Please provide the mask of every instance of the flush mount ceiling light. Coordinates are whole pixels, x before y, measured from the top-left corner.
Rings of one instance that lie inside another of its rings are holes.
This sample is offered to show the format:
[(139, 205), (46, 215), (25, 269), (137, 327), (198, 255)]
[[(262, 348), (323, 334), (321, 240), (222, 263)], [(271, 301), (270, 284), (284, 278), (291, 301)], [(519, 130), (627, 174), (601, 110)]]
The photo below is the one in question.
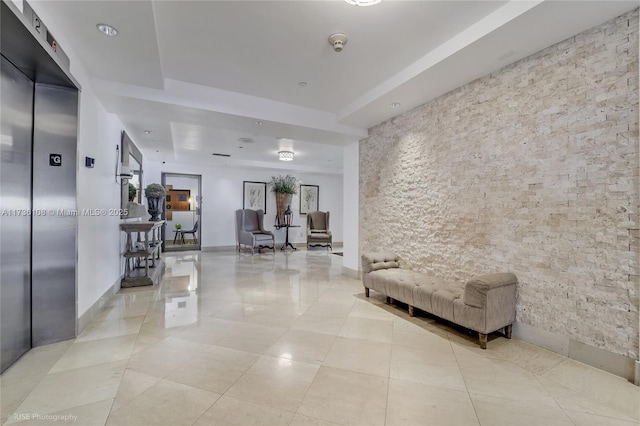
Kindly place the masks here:
[(247, 143), (247, 144), (256, 142), (253, 140), (255, 139), (244, 137), (240, 138), (237, 140), (242, 143)]
[(118, 30), (112, 26), (111, 26), (107, 24), (101, 23), (96, 26), (98, 30), (108, 36), (115, 36), (118, 34)]
[(150, 130), (144, 130), (144, 134), (146, 135), (150, 135), (154, 133)]
[(401, 106), (402, 105), (398, 102), (394, 102), (390, 104), (391, 108), (397, 108)]
[(254, 124), (259, 126), (263, 124), (263, 122), (261, 121), (254, 121)]
[(278, 153), (280, 161), (292, 161), (294, 156), (294, 152), (292, 151), (279, 151)]
[(352, 5), (359, 6), (369, 6), (377, 4), (381, 2), (381, 0), (344, 0), (348, 3)]

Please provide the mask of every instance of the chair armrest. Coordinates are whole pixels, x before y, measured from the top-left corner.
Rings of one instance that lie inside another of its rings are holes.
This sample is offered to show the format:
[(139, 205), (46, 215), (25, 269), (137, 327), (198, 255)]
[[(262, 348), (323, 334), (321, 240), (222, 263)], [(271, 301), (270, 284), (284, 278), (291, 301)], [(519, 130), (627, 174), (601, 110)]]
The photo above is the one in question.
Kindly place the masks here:
[(398, 257), (397, 255), (391, 252), (381, 252), (379, 253), (370, 253), (362, 254), (361, 259), (362, 271), (366, 273), (382, 269), (399, 268)]
[(515, 286), (517, 283), (517, 277), (511, 273), (494, 273), (492, 274), (482, 275), (474, 277), (465, 283), (462, 301), (467, 305), (481, 308), (485, 308), (488, 295), (492, 290), (507, 286)]
[(238, 231), (238, 237), (239, 243), (246, 244), (253, 244), (254, 238), (253, 234), (250, 232), (241, 229), (239, 230)]

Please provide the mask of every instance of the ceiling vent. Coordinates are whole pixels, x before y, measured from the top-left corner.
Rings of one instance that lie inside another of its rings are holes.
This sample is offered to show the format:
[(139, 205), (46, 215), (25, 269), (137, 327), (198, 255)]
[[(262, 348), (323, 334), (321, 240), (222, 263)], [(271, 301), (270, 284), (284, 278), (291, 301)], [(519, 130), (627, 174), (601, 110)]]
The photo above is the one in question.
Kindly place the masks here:
[(229, 154), (215, 153), (211, 154), (214, 156), (224, 157), (228, 157), (232, 156)]

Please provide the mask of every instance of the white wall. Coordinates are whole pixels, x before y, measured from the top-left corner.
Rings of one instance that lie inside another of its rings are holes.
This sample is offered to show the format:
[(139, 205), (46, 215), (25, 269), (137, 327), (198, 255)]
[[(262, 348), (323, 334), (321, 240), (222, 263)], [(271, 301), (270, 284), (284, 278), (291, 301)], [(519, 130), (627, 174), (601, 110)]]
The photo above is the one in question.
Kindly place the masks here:
[[(145, 161), (143, 186), (153, 183), (161, 183), (161, 172), (196, 174), (202, 175), (202, 247), (236, 246), (235, 229), (235, 210), (243, 208), (243, 181), (269, 182), (272, 176), (288, 173), (263, 169), (217, 168), (199, 165), (169, 162), (165, 163)], [(331, 212), (330, 224), (334, 242), (343, 242), (343, 180), (341, 175), (332, 175), (301, 173), (290, 173), (305, 184), (319, 185), (319, 210)], [(293, 220), (295, 225), (302, 226), (290, 230), (290, 242), (295, 243), (306, 243), (306, 215), (299, 215), (299, 196), (294, 196), (291, 208), (294, 212)], [(284, 230), (274, 230), (276, 208), (275, 197), (268, 187), (267, 200), (267, 209), (265, 219), (265, 228), (274, 231), (276, 242), (284, 242)]]
[(343, 153), (343, 169), (344, 187), (343, 191), (344, 207), (344, 244), (343, 267), (347, 268), (352, 271), (358, 271), (360, 263), (359, 256), (359, 231), (358, 227), (359, 215), (359, 143), (354, 143), (345, 147)]
[[(55, 36), (71, 60), (71, 72), (82, 87), (79, 107), (77, 197), (77, 209), (120, 209), (120, 186), (115, 182), (116, 146), (120, 145), (120, 133), (124, 128), (116, 116), (107, 112), (92, 91), (90, 85), (90, 79), (74, 50), (71, 41), (65, 37), (65, 28), (57, 26), (47, 13), (47, 8), (56, 6), (45, 2), (31, 4), (42, 20)], [(86, 312), (120, 277), (121, 254), (119, 225), (120, 221), (119, 215), (108, 216), (98, 216), (78, 217), (78, 263), (77, 271), (78, 283), (78, 317)], [(84, 167), (85, 155), (96, 159), (95, 167), (91, 169)]]

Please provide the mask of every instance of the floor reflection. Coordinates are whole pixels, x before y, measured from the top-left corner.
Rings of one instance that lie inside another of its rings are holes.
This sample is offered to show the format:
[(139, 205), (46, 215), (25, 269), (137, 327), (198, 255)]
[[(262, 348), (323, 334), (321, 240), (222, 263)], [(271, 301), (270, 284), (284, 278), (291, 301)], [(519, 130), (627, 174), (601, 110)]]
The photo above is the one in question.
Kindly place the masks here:
[(484, 351), (477, 346), (477, 338), (427, 316), (411, 318), (404, 309), (385, 304), (385, 297), (375, 292), (365, 299), (361, 282), (342, 275), (342, 257), (320, 250), (255, 254), (185, 252), (165, 254), (165, 277), (158, 286), (123, 289), (112, 297), (90, 325), (75, 340), (32, 350), (1, 377), (2, 424), (11, 424), (32, 415), (49, 416), (45, 421), (27, 421), (23, 424), (49, 424), (64, 415), (74, 416), (74, 425), (207, 425), (248, 424), (264, 425), (345, 424), (495, 424), (640, 425), (640, 389), (625, 380), (515, 339), (496, 338)]

